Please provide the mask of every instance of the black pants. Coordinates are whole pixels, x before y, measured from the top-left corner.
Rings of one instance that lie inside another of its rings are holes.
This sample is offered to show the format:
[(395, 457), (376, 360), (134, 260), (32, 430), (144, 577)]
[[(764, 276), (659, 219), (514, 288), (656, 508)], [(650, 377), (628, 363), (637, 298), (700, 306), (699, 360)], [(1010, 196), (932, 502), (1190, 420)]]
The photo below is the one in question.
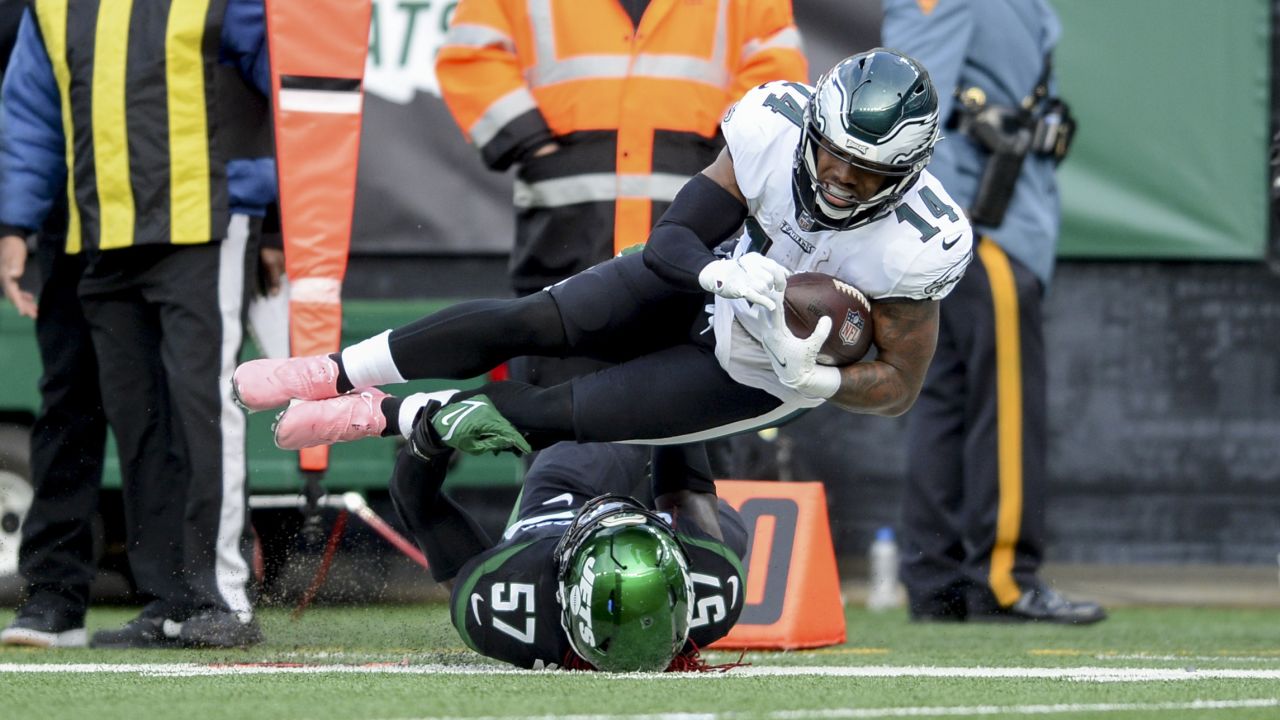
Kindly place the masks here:
[[(551, 387), (568, 381), (575, 377), (585, 375), (605, 368), (610, 364), (601, 360), (579, 357), (520, 356), (512, 359), (507, 363), (511, 380), (540, 387)], [(521, 292), (517, 287), (517, 294), (521, 297), (526, 297), (543, 291)]]
[(102, 252), (81, 281), (80, 296), (93, 333), (107, 418), (118, 444), (124, 492), (128, 558), (139, 592), (148, 603), (144, 613), (178, 619), (205, 608), (251, 613), (247, 592), (250, 543), (248, 534), (244, 448), (245, 416), (230, 401), (229, 378), (240, 350), (249, 265), (246, 261), (247, 226), (237, 217), (227, 239), (209, 244), (115, 249)]
[(960, 615), (1010, 606), (1034, 582), (1042, 558), (1046, 472), (1046, 370), (1041, 318), (1042, 284), (1028, 269), (1010, 258), (992, 241), (983, 237), (967, 273), (941, 305), (941, 322), (937, 349), (920, 396), (908, 417), (909, 439), (908, 482), (904, 499), (902, 579), (907, 588), (913, 614), (921, 615)]
[(42, 237), (37, 252), (43, 282), (35, 326), (42, 367), (40, 383), (41, 407), (31, 430), (31, 464), (34, 498), (22, 529), (22, 540), (19, 550), (19, 571), (26, 581), (29, 603), (58, 606), (69, 614), (83, 616), (88, 604), (89, 587), (95, 573), (91, 521), (97, 509), (107, 428), (99, 388), (97, 363), (89, 329), (76, 292), (84, 267), (83, 257), (65, 255), (58, 239)]
[(738, 384), (720, 366), (714, 354), (714, 336), (707, 328), (706, 295), (681, 291), (647, 270), (639, 253), (605, 261), (541, 293), (515, 300), (483, 300), (462, 303), (393, 331), (388, 339), (393, 359), (404, 378), (465, 379), (482, 373), (514, 356), (585, 357), (618, 364), (543, 390), (517, 382), (492, 383), (458, 397), (487, 393), (496, 407), (539, 447), (565, 440), (584, 442), (667, 439), (687, 436), (687, 443), (724, 435), (718, 428), (767, 415), (783, 404), (766, 391)]

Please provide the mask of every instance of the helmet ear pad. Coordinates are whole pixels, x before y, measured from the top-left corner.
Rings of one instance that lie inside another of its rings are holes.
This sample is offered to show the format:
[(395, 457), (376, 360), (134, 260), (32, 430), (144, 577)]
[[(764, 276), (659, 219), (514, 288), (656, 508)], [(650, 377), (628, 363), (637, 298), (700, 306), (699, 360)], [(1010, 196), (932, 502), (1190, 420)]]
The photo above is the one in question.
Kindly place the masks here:
[(693, 589), (687, 552), (664, 519), (633, 500), (619, 496), (602, 496), (583, 507), (556, 549), (560, 622), (575, 652), (600, 671), (663, 671), (686, 643), (692, 618)]

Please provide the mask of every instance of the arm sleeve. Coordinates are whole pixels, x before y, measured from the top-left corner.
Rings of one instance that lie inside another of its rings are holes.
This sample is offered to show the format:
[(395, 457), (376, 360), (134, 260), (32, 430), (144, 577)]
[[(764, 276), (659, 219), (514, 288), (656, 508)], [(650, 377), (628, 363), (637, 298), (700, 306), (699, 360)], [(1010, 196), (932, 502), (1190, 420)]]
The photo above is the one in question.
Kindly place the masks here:
[(696, 443), (688, 445), (655, 446), (652, 455), (652, 489), (655, 498), (671, 493), (685, 490), (716, 495), (716, 488), (712, 474), (705, 444)]
[(443, 493), (442, 488), (448, 466), (449, 452), (427, 461), (419, 459), (406, 449), (402, 449), (398, 454), (390, 485), (391, 496), (398, 515), (426, 557), (433, 578), (438, 582), (451, 581), (468, 561), (486, 551), (493, 543), (472, 517)]
[(462, 0), (457, 6), (449, 31), (436, 59), (436, 71), (443, 99), (455, 120), (473, 145), (480, 151), (483, 162), (491, 169), (501, 171), (522, 160), (530, 152), (554, 137), (522, 75), (516, 47), (515, 30), (499, 3), (494, 0)]
[(22, 19), (16, 44), (0, 92), (0, 223), (6, 231), (26, 234), (39, 228), (52, 207), (56, 195), (64, 190), (67, 170), (61, 102), (56, 80), (33, 14), (28, 9)]
[(884, 18), (882, 32), (882, 45), (896, 49), (917, 60), (928, 70), (939, 96), (939, 116), (945, 125), (953, 109), (954, 95), (974, 28), (970, 0), (938, 0), (930, 12), (925, 13), (917, 0), (884, 0)]
[(729, 96), (736, 99), (753, 87), (773, 80), (786, 80), (804, 83), (808, 81), (808, 63), (803, 51), (801, 35), (794, 22), (791, 0), (751, 0), (746, 9), (746, 21), (749, 28), (748, 38), (741, 49), (740, 64), (731, 84)]
[(644, 261), (647, 267), (670, 283), (690, 291), (702, 291), (697, 277), (702, 269), (716, 258), (711, 249), (727, 239), (740, 228), (747, 215), (747, 208), (719, 184), (700, 173), (685, 184), (650, 235), (643, 252)]
[(247, 83), (256, 88), (265, 96), (271, 97), (271, 78), (266, 35), (265, 12), (262, 0), (229, 0), (225, 12), (221, 38), (221, 59), (235, 67)]

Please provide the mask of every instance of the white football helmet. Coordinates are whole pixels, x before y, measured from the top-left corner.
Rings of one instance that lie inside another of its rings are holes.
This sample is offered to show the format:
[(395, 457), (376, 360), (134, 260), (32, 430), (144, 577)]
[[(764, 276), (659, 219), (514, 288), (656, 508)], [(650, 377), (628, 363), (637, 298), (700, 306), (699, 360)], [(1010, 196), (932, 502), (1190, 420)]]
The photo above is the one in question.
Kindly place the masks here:
[[(877, 220), (894, 210), (930, 160), (939, 133), (938, 96), (927, 72), (918, 62), (896, 51), (879, 48), (843, 59), (819, 79), (805, 111), (802, 135), (794, 161), (793, 186), (797, 209), (797, 221), (803, 229), (845, 230)], [(820, 187), (817, 167), (819, 148), (841, 161), (885, 178), (879, 189), (869, 198), (854, 197), (829, 186)], [(820, 189), (850, 203), (846, 207), (830, 203)]]

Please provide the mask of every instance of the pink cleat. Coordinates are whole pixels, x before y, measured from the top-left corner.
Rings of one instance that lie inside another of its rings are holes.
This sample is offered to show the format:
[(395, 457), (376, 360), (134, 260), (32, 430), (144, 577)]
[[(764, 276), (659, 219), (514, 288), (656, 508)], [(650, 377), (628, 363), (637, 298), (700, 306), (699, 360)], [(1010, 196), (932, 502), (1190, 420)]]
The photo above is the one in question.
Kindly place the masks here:
[(293, 450), (379, 436), (386, 427), (386, 419), (381, 410), (380, 403), (388, 395), (375, 388), (368, 388), (361, 391), (323, 400), (296, 402), (280, 414), (274, 427), (275, 444), (281, 449)]
[(270, 409), (284, 405), (293, 399), (316, 400), (331, 398), (339, 395), (336, 386), (339, 370), (336, 362), (325, 355), (310, 356), (282, 359), (257, 359), (242, 364), (234, 371), (232, 379), (232, 394), (237, 403), (250, 412)]

